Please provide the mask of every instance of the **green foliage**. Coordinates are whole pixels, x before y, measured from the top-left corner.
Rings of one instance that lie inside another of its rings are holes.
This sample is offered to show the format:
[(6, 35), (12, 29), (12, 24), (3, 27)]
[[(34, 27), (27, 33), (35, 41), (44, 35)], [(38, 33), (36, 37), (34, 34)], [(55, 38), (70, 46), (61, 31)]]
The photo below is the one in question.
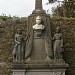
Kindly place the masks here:
[(71, 17), (70, 18), (66, 17), (65, 17), (53, 16), (54, 17), (49, 17), (53, 20), (67, 20), (72, 21), (70, 20), (75, 21), (75, 18)]
[(53, 16), (68, 17), (69, 19), (70, 17), (74, 17), (75, 19), (75, 0), (67, 0), (69, 1), (66, 0), (62, 3), (64, 4), (60, 7), (59, 5), (56, 9), (53, 10)]
[(1, 14), (3, 15), (0, 15), (0, 22), (2, 20), (3, 21), (12, 20), (19, 21), (17, 22), (22, 21), (25, 20), (23, 21), (27, 20), (27, 17), (19, 17), (15, 16), (11, 17), (11, 15), (7, 16), (5, 14)]

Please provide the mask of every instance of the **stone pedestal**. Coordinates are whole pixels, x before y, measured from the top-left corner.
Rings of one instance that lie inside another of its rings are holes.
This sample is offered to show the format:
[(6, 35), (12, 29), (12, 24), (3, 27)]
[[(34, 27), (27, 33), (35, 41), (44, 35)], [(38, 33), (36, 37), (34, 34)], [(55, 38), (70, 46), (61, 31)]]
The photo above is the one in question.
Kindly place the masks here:
[(35, 70), (28, 70), (26, 73), (26, 75), (65, 75), (65, 70), (67, 69), (37, 69)]
[(29, 61), (31, 62), (19, 63), (14, 63), (13, 66), (13, 71), (12, 69), (13, 75), (65, 75), (65, 73), (66, 69), (70, 66), (64, 62), (60, 61)]
[[(50, 20), (50, 16), (44, 13), (45, 14), (40, 14), (42, 13), (38, 14), (31, 14), (28, 18), (28, 22), (27, 27), (28, 25), (27, 30), (27, 32), (30, 36), (32, 33), (32, 29), (33, 31), (32, 26), (36, 24), (36, 18), (38, 15), (42, 17), (42, 23), (45, 27), (45, 33), (50, 34), (51, 36), (51, 31)], [(46, 60), (47, 56), (45, 45), (45, 43), (41, 43), (43, 42), (39, 41), (39, 38), (38, 40), (33, 40), (35, 41), (33, 42), (37, 44), (37, 46), (34, 44), (34, 50), (32, 47), (32, 52), (30, 56), (30, 59), (33, 60)], [(49, 46), (52, 50), (52, 41), (50, 41), (50, 44)], [(40, 44), (40, 47), (38, 47), (39, 44), (38, 43), (42, 44), (43, 46), (42, 48)], [(27, 54), (27, 50), (26, 48), (26, 52)], [(42, 41), (45, 42), (45, 41), (46, 40)], [(36, 51), (35, 49), (36, 47)], [(46, 36), (45, 35), (45, 37), (46, 37)], [(29, 39), (29, 38), (28, 37), (28, 39)], [(28, 40), (28, 42), (29, 42), (29, 41)]]
[(26, 70), (24, 65), (26, 64), (19, 62), (14, 62), (12, 66), (12, 69), (13, 75), (25, 75)]
[(25, 71), (27, 70), (11, 70), (13, 71), (13, 75), (25, 75)]
[(65, 75), (65, 73), (66, 69), (37, 69), (33, 70), (13, 70), (13, 75)]

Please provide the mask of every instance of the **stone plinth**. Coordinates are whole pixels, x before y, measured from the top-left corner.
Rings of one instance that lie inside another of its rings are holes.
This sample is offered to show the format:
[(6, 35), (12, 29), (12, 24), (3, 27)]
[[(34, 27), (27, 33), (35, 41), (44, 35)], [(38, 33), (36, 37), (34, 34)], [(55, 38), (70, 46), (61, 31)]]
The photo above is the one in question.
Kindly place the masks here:
[(36, 0), (35, 3), (35, 10), (39, 9), (42, 10), (42, 0)]
[(42, 0), (36, 0), (35, 3), (35, 11), (34, 9), (32, 13), (35, 14), (45, 14), (45, 10), (43, 10), (42, 4)]
[(13, 75), (25, 75), (25, 71), (27, 70), (11, 70), (13, 71)]
[(41, 10), (37, 9), (38, 10), (33, 10), (32, 14), (45, 14), (46, 13), (45, 10)]
[(29, 62), (21, 63), (13, 63), (13, 68), (12, 72), (13, 70), (13, 75), (65, 75), (65, 73), (66, 69), (70, 66), (64, 62), (60, 61), (27, 61)]
[(46, 70), (42, 69), (44, 70), (38, 69), (34, 69), (36, 70), (28, 70), (26, 73), (26, 75), (65, 75), (65, 70), (67, 69), (44, 69)]
[(13, 75), (65, 75), (65, 73), (66, 69), (34, 69), (36, 70), (32, 69), (34, 70), (13, 70)]

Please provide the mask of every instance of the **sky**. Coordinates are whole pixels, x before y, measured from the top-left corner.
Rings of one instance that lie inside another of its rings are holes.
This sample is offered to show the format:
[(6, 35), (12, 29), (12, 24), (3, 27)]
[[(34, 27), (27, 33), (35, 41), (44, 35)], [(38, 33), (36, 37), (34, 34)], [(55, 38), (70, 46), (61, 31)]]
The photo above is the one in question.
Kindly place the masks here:
[[(35, 0), (0, 0), (0, 15), (4, 14), (13, 16), (17, 16), (22, 17), (30, 15), (35, 8)], [(59, 5), (57, 3), (53, 4), (46, 5), (47, 2), (48, 4), (48, 0), (43, 0), (43, 9), (45, 10), (49, 10), (48, 14), (49, 13), (51, 13), (51, 9), (52, 7), (56, 7), (56, 5)]]

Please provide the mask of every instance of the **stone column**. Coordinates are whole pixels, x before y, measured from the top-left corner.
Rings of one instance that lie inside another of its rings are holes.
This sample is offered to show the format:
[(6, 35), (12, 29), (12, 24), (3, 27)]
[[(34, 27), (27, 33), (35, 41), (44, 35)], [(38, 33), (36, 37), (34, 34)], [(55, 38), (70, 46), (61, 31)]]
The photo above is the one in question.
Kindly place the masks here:
[(35, 0), (35, 8), (32, 13), (33, 14), (45, 14), (45, 12), (42, 7), (42, 0)]
[(42, 10), (42, 0), (36, 0), (35, 5), (35, 10), (39, 9)]

